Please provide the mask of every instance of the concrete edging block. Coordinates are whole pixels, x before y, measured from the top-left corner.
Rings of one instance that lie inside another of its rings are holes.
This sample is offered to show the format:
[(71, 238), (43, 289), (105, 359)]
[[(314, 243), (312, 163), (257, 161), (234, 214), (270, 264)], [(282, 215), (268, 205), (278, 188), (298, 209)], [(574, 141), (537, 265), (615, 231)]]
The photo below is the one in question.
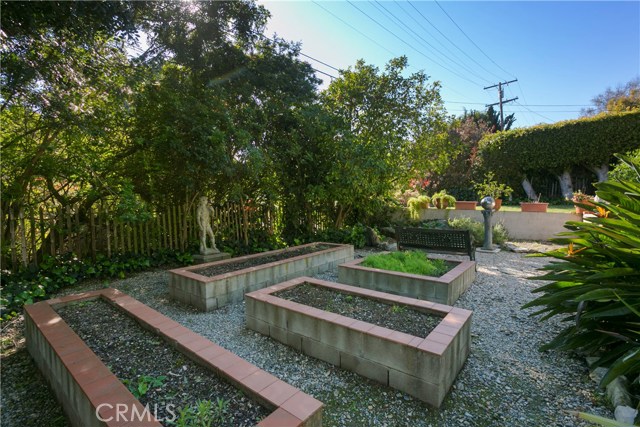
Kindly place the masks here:
[(361, 265), (364, 259), (360, 258), (338, 265), (338, 282), (383, 292), (419, 299), (424, 299), (444, 304), (452, 305), (470, 286), (476, 278), (476, 263), (472, 261), (461, 261), (445, 260), (455, 266), (441, 277), (424, 276), (366, 267)]
[[(161, 426), (120, 381), (101, 361), (55, 311), (53, 307), (59, 307), (77, 301), (101, 298), (135, 319), (143, 327), (155, 333), (188, 357), (239, 388), (251, 398), (274, 412), (258, 423), (258, 427), (280, 426), (285, 427), (320, 427), (322, 418), (322, 403), (197, 334), (116, 289), (109, 288), (88, 293), (53, 299), (25, 306), (25, 333), (28, 351), (49, 383), (73, 426), (82, 427), (105, 426), (122, 427), (134, 425), (138, 427)], [(117, 404), (127, 404), (127, 410), (124, 417), (101, 422), (97, 414), (106, 419), (112, 417)], [(260, 320), (256, 319), (254, 325), (260, 329)], [(297, 336), (285, 331), (293, 340)], [(132, 418), (141, 414), (144, 418)]]
[[(207, 311), (221, 307), (231, 302), (241, 302), (245, 293), (257, 290), (287, 280), (302, 276), (317, 274), (328, 270), (340, 260), (353, 259), (354, 255), (354, 249), (351, 245), (316, 242), (308, 244), (279, 250), (260, 253), (177, 269), (169, 270), (169, 293), (171, 297), (181, 302), (194, 306), (200, 310)], [(282, 260), (268, 263), (210, 277), (199, 274), (198, 271), (214, 266), (238, 263), (270, 256), (302, 248), (312, 247), (319, 245), (329, 245), (327, 249)], [(200, 300), (213, 297), (217, 298), (217, 305), (206, 304)]]
[[(278, 341), (296, 348), (306, 354), (355, 372), (391, 387), (399, 389), (420, 399), (435, 407), (439, 407), (468, 356), (471, 338), (469, 333), (472, 315), (471, 311), (407, 297), (401, 297), (367, 289), (305, 277), (300, 277), (277, 285), (246, 294), (247, 327), (264, 334), (265, 328), (261, 322), (256, 328), (256, 320), (269, 325), (269, 335)], [(402, 304), (411, 309), (441, 316), (442, 320), (426, 338), (417, 337), (286, 300), (273, 295), (279, 291), (300, 285), (305, 283), (366, 298), (370, 298), (390, 304)], [(263, 306), (268, 306), (283, 313), (285, 323), (273, 324), (273, 318)]]

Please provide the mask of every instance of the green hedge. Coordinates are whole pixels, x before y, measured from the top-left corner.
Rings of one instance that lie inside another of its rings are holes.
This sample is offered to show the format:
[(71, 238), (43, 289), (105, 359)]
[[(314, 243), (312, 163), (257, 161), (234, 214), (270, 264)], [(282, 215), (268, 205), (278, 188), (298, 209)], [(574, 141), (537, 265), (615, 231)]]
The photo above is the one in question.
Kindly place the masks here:
[(575, 166), (599, 166), (610, 161), (614, 153), (624, 153), (640, 147), (640, 111), (600, 115), (592, 117), (566, 121), (548, 125), (540, 125), (487, 135), (480, 142), (479, 157), (483, 169), (495, 171), (501, 178), (519, 178), (531, 172), (542, 171), (561, 172)]

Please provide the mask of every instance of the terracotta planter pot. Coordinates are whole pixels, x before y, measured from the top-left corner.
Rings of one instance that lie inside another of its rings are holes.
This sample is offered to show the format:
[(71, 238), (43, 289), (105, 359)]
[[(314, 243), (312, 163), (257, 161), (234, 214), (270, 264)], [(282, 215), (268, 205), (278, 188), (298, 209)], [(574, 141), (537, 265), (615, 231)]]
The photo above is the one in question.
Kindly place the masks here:
[(521, 202), (521, 211), (524, 212), (547, 212), (548, 204), (549, 203), (531, 202)]
[(477, 201), (456, 201), (455, 205), (455, 209), (458, 210), (475, 210), (477, 205)]
[(495, 204), (494, 211), (496, 211), (500, 210), (502, 203), (502, 199), (498, 198), (493, 200), (495, 201)]
[(432, 201), (432, 204), (438, 209), (446, 209), (448, 206), (448, 202), (445, 200), (440, 203), (440, 200), (436, 200), (438, 201)]
[[(592, 210), (586, 209), (580, 206), (575, 205), (575, 211), (577, 214), (590, 213), (592, 212)], [(586, 201), (578, 202), (577, 203), (581, 203), (582, 205), (595, 206), (594, 204), (587, 200)], [(573, 202), (576, 203), (575, 201)]]

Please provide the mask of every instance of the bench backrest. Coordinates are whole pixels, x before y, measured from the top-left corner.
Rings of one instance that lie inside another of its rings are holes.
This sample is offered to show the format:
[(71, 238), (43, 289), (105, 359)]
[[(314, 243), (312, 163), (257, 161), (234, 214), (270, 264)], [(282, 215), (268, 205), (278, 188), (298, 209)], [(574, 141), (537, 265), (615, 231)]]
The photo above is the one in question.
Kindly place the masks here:
[(398, 250), (403, 250), (407, 248), (413, 248), (422, 249), (433, 252), (456, 254), (464, 254), (469, 256), (471, 260), (475, 260), (475, 248), (472, 243), (472, 239), (469, 230), (449, 230), (431, 229), (407, 227), (396, 227), (396, 238), (398, 246)]

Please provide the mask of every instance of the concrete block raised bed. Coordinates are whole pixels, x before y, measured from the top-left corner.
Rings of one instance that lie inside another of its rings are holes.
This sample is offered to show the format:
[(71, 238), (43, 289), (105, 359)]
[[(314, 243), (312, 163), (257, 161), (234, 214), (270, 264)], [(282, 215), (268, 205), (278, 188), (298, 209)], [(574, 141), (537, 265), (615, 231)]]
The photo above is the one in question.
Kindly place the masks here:
[[(247, 327), (295, 348), (306, 354), (357, 373), (414, 396), (435, 407), (439, 407), (467, 358), (470, 348), (471, 311), (430, 302), (310, 278), (302, 277), (250, 293), (245, 296)], [(402, 305), (412, 309), (442, 317), (442, 322), (426, 337), (417, 337), (280, 298), (272, 294), (304, 283), (324, 287), (349, 294), (373, 299), (394, 305)]]
[(454, 265), (453, 269), (439, 277), (432, 277), (371, 268), (360, 265), (365, 259), (357, 259), (345, 263), (338, 266), (338, 282), (384, 292), (451, 305), (467, 290), (476, 277), (476, 263), (472, 261), (447, 261)]
[(111, 372), (53, 309), (73, 302), (101, 298), (121, 309), (147, 329), (156, 333), (192, 360), (211, 370), (237, 387), (247, 395), (273, 412), (257, 425), (263, 427), (288, 426), (321, 426), (322, 403), (310, 396), (258, 368), (120, 291), (112, 289), (94, 291), (45, 301), (25, 306), (25, 317), (27, 349), (50, 384), (73, 426), (82, 427), (103, 426), (162, 426), (143, 406)]
[[(229, 303), (242, 301), (244, 294), (268, 286), (297, 277), (317, 274), (334, 268), (339, 264), (353, 259), (354, 253), (353, 246), (318, 242), (284, 249), (245, 256), (221, 261), (182, 268), (169, 271), (169, 292), (171, 297), (184, 303), (192, 305), (203, 311), (210, 311), (221, 307)], [(331, 248), (298, 256), (209, 277), (198, 273), (198, 271), (213, 266), (238, 264), (250, 260), (254, 260), (303, 248), (312, 247), (316, 245), (327, 245)]]

